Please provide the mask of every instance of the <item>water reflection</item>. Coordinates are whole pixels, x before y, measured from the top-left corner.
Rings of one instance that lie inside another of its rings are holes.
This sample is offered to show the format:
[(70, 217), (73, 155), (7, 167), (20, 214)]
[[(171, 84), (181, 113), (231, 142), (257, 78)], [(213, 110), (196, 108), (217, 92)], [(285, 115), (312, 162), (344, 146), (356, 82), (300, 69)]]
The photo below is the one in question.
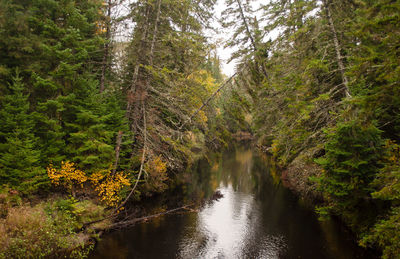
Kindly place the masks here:
[(123, 231), (115, 232), (105, 237), (96, 249), (92, 257), (99, 258), (284, 258), (369, 258), (368, 254), (356, 246), (347, 233), (341, 230), (335, 222), (319, 223), (313, 211), (301, 205), (296, 197), (280, 185), (276, 177), (271, 177), (270, 166), (266, 165), (265, 160), (261, 158), (250, 149), (243, 147), (238, 147), (212, 158), (199, 162), (186, 177), (192, 180), (190, 184), (184, 186), (182, 190), (188, 199), (198, 196), (205, 197), (210, 196), (217, 188), (225, 196), (218, 201), (210, 202), (204, 206), (200, 212), (165, 216), (156, 220), (140, 224), (134, 227)]
[[(223, 200), (209, 205), (200, 212), (196, 224), (196, 237), (185, 238), (180, 245), (179, 258), (194, 258), (196, 257), (205, 258), (277, 258), (281, 251), (285, 249), (285, 243), (283, 237), (271, 235), (264, 235), (261, 240), (258, 240), (257, 235), (262, 216), (253, 196), (244, 192), (237, 193), (230, 182), (226, 187), (221, 184), (220, 189), (224, 196)], [(254, 244), (260, 243), (260, 248), (255, 249)]]

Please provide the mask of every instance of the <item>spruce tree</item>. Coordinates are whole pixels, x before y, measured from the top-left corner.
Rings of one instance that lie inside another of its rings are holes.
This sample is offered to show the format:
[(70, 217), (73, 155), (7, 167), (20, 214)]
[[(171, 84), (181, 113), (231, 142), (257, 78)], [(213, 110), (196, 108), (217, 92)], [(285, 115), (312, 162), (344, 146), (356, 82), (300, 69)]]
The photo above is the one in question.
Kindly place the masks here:
[(22, 79), (17, 72), (11, 85), (9, 83), (8, 92), (0, 101), (1, 106), (0, 113), (0, 184), (9, 184), (14, 187), (31, 178), (40, 177), (43, 175), (36, 175), (40, 172), (37, 167), (39, 160), (39, 153), (36, 148), (36, 143), (37, 139), (33, 136), (32, 130), (34, 125), (31, 117), (29, 113), (29, 107), (28, 96), (23, 92), (25, 91)]

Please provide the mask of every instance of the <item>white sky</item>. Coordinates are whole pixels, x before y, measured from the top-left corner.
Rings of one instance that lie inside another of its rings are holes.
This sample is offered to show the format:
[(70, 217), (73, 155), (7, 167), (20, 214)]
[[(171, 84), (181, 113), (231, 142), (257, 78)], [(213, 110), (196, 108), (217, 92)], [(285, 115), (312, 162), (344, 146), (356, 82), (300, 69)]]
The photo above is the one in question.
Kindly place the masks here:
[[(221, 16), (221, 12), (226, 8), (225, 0), (217, 0), (217, 3), (215, 7), (215, 14), (216, 18), (214, 22), (212, 23), (213, 27), (217, 28), (217, 33), (208, 30), (204, 33), (210, 38), (210, 42), (214, 43), (219, 42), (217, 50), (218, 55), (220, 58), (222, 71), (225, 75), (230, 76), (234, 74), (235, 70), (236, 61), (234, 60), (228, 64), (227, 62), (234, 51), (234, 49), (230, 48), (223, 48), (225, 41), (229, 39), (232, 35), (232, 31), (224, 30), (221, 26), (218, 21)], [(131, 31), (133, 30), (134, 26), (132, 22), (128, 20), (125, 24), (120, 24), (117, 29), (116, 33), (116, 37), (117, 41), (123, 41), (129, 39)], [(129, 4), (134, 0), (129, 0), (125, 1), (121, 1), (118, 7), (113, 9), (113, 16), (118, 17), (125, 14), (129, 12)], [(261, 3), (262, 3), (268, 0), (257, 0), (252, 2), (254, 8), (259, 7)], [(259, 12), (255, 15), (261, 15)]]
[(227, 62), (229, 59), (234, 50), (235, 49), (229, 48), (225, 48), (222, 46), (226, 43), (224, 41), (229, 39), (230, 38), (232, 33), (227, 31), (222, 28), (218, 21), (218, 20), (221, 16), (221, 12), (226, 8), (225, 1), (226, 0), (218, 0), (215, 9), (215, 13), (217, 20), (213, 22), (213, 26), (217, 28), (217, 34), (213, 33), (212, 34), (213, 39), (220, 42), (217, 51), (219, 58), (220, 56), (222, 71), (225, 75), (230, 76), (234, 74), (235, 66), (235, 60), (232, 61), (228, 64)]
[[(230, 76), (234, 74), (235, 70), (236, 61), (234, 60), (228, 64), (227, 62), (233, 52), (234, 52), (235, 48), (223, 48), (224, 41), (228, 40), (231, 36), (233, 32), (232, 31), (224, 30), (219, 23), (218, 20), (221, 16), (221, 12), (226, 8), (225, 0), (217, 0), (217, 3), (215, 9), (216, 20), (211, 24), (217, 29), (218, 33), (216, 34), (212, 32), (206, 32), (212, 39), (213, 42), (219, 41), (220, 43), (217, 49), (218, 56), (220, 57), (221, 63), (222, 71), (225, 75)], [(252, 6), (254, 10), (258, 9), (262, 3), (266, 3), (266, 0), (257, 0), (252, 2)], [(262, 15), (259, 11), (255, 14), (258, 16)]]

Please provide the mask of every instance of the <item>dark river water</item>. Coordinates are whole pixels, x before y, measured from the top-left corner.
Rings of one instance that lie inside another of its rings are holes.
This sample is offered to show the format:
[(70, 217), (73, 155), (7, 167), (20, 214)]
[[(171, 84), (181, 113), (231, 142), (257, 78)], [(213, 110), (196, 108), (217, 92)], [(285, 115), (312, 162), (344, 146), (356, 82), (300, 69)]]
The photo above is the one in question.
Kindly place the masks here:
[(347, 258), (373, 258), (369, 253), (358, 247), (349, 233), (339, 223), (332, 221), (320, 222), (312, 209), (281, 185), (274, 171), (265, 158), (245, 145), (230, 149), (216, 157), (201, 160), (185, 175), (191, 182), (181, 187), (183, 194), (193, 199), (193, 195), (208, 197), (218, 189), (224, 196), (217, 201), (209, 201), (198, 211), (165, 215), (134, 226), (130, 228), (113, 232), (104, 236), (91, 256), (93, 258), (330, 258), (334, 259)]

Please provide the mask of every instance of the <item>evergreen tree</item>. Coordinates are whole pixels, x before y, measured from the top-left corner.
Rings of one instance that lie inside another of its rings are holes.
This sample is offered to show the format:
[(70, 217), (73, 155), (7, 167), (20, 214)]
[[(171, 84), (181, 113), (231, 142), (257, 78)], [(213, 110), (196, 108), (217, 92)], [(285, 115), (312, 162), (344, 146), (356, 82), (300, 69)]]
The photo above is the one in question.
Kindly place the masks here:
[(29, 107), (28, 96), (24, 92), (24, 85), (18, 71), (13, 79), (13, 83), (9, 85), (7, 94), (1, 98), (0, 102), (1, 106), (0, 113), (0, 143), (0, 184), (9, 184), (14, 187), (20, 185), (23, 181), (30, 180), (34, 177), (38, 177), (38, 171), (39, 153), (36, 148), (36, 139), (32, 133), (33, 127), (33, 122), (29, 112)]
[[(128, 88), (128, 112), (130, 120), (131, 130), (135, 138), (132, 154), (139, 153), (138, 150), (143, 150), (144, 140), (144, 130), (148, 131), (147, 135), (150, 157), (161, 154), (164, 160), (168, 161), (172, 168), (182, 167), (182, 162), (188, 159), (189, 154), (184, 143), (174, 140), (180, 126), (190, 114), (200, 106), (205, 96), (212, 92), (214, 84), (209, 72), (204, 70), (207, 50), (206, 41), (202, 30), (207, 23), (214, 1), (191, 1), (171, 2), (158, 0), (156, 1), (138, 1), (133, 7), (132, 12), (137, 23), (132, 39), (127, 69), (126, 84)], [(204, 128), (205, 116), (198, 121)], [(193, 11), (203, 9), (198, 17)], [(146, 126), (144, 125), (146, 116)], [(181, 159), (176, 159), (177, 155)]]
[(360, 212), (358, 210), (368, 198), (373, 190), (371, 184), (375, 178), (381, 166), (380, 163), (383, 153), (383, 144), (381, 138), (381, 132), (375, 127), (371, 125), (365, 126), (356, 122), (340, 123), (336, 127), (327, 137), (328, 141), (325, 147), (325, 156), (316, 160), (324, 169), (322, 176), (319, 178), (321, 190), (329, 196), (328, 199), (333, 199), (330, 205), (335, 213), (340, 213), (346, 215), (347, 212)]
[(362, 8), (357, 9), (357, 16), (350, 29), (355, 40), (351, 46), (355, 50), (350, 56), (352, 64), (350, 73), (354, 79), (352, 86), (354, 92), (359, 96), (358, 100), (364, 116), (372, 120), (377, 120), (379, 124), (379, 128), (383, 130), (384, 136), (393, 140), (400, 141), (399, 129), (400, 121), (400, 75), (399, 71), (400, 63), (400, 54), (398, 50), (400, 44), (400, 40), (398, 36), (400, 20), (399, 16), (400, 4), (398, 1), (392, 1), (380, 0), (378, 1), (362, 1)]
[(69, 133), (65, 136), (66, 142), (66, 153), (67, 157), (79, 165), (79, 167), (88, 172), (92, 172), (111, 167), (113, 162), (114, 154), (113, 139), (115, 132), (118, 132), (118, 128), (112, 128), (112, 125), (107, 125), (105, 117), (108, 111), (102, 108), (104, 100), (97, 90), (97, 81), (85, 82), (85, 87), (80, 91), (62, 98), (62, 102), (66, 110), (60, 114), (64, 117), (65, 127), (65, 131)]

